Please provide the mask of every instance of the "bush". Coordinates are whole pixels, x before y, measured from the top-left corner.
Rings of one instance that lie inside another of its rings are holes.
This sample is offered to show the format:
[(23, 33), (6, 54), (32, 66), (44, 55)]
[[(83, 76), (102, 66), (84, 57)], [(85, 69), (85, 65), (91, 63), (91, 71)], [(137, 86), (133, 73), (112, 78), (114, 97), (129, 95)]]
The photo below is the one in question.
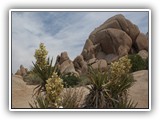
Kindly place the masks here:
[(131, 60), (132, 67), (131, 68), (131, 72), (133, 72), (141, 70), (147, 69), (147, 66), (146, 61), (145, 61), (137, 54), (133, 54), (135, 55), (129, 55), (129, 59)]
[(64, 87), (69, 88), (67, 87), (72, 87), (76, 86), (80, 83), (81, 79), (73, 74), (71, 73), (69, 73), (64, 75), (63, 74), (62, 79), (63, 79)]
[(29, 73), (23, 77), (23, 79), (27, 84), (28, 85), (37, 85), (41, 83), (42, 81), (42, 79), (36, 74), (32, 72)]
[(36, 96), (34, 101), (31, 103), (29, 103), (29, 106), (32, 108), (41, 108), (42, 109), (49, 108), (49, 101), (47, 99), (45, 95), (42, 95), (40, 92), (40, 94)]
[(63, 108), (81, 108), (82, 103), (84, 95), (84, 91), (83, 88), (77, 87), (75, 88), (67, 88), (63, 90), (62, 97), (63, 98), (62, 103)]
[(146, 62), (146, 69), (149, 69), (149, 63), (148, 59), (150, 58), (147, 58), (145, 62)]

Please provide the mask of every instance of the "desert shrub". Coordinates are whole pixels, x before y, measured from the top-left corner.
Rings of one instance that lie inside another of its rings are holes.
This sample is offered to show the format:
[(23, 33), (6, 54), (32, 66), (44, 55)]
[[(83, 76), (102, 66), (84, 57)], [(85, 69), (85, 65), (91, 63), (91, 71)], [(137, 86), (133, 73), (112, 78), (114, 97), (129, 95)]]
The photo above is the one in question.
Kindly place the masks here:
[(84, 91), (83, 88), (78, 87), (72, 88), (71, 87), (69, 88), (64, 89), (63, 93), (62, 94), (62, 99), (63, 97), (62, 104), (63, 108), (81, 108), (82, 103), (84, 95)]
[(134, 101), (128, 100), (128, 98), (127, 89), (131, 87), (135, 81), (134, 80), (131, 74), (129, 74), (129, 73), (131, 66), (130, 60), (129, 60), (127, 56), (125, 56), (121, 58), (120, 57), (119, 61), (112, 63), (109, 71), (101, 72), (101, 70), (99, 69), (95, 70), (91, 67), (89, 67), (89, 69), (88, 78), (89, 78), (91, 82), (90, 86), (86, 87), (88, 88), (90, 92), (89, 93), (86, 97), (85, 102), (85, 107), (88, 108), (133, 108), (137, 105), (132, 102)]
[(23, 80), (29, 85), (37, 85), (41, 83), (42, 81), (42, 79), (36, 74), (32, 72), (29, 73), (23, 77)]
[(80, 84), (79, 82), (78, 86), (85, 86), (90, 84), (90, 81), (86, 75), (82, 75), (78, 78), (80, 78)]
[(145, 61), (137, 54), (132, 54), (134, 55), (129, 55), (129, 59), (131, 60), (132, 67), (131, 68), (131, 72), (134, 72), (139, 70), (143, 70), (147, 68), (147, 66), (146, 61)]
[(66, 74), (62, 76), (63, 82), (65, 87), (72, 87), (76, 86), (80, 83), (81, 79), (73, 74), (71, 73), (67, 73), (69, 74)]
[(149, 63), (148, 59), (150, 58), (147, 58), (145, 62), (146, 62), (146, 69), (149, 69)]

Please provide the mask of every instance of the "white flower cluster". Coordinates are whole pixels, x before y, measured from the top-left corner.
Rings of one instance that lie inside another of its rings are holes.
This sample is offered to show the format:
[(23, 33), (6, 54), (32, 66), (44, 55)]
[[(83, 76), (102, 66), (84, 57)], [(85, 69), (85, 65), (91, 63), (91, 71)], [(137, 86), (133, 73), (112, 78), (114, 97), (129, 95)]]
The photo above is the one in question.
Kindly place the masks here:
[(130, 63), (130, 59), (128, 59), (128, 56), (123, 56), (125, 57), (122, 57), (116, 62), (111, 63), (111, 78), (114, 79), (118, 78), (125, 74), (127, 74), (130, 70), (132, 66), (131, 61)]
[(47, 95), (46, 96), (49, 102), (51, 103), (52, 107), (56, 107), (57, 108), (61, 106), (61, 102), (62, 100), (60, 96), (61, 93), (63, 89), (62, 79), (57, 75), (58, 74), (54, 72), (51, 78), (49, 78), (46, 82), (48, 83), (44, 86), (46, 87), (46, 91)]

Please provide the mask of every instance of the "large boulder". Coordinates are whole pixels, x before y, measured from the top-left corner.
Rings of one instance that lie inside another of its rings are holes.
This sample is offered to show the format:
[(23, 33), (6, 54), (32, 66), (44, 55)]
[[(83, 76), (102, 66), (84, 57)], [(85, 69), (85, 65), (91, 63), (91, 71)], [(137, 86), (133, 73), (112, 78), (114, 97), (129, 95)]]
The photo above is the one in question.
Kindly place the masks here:
[(59, 57), (59, 62), (61, 65), (64, 61), (69, 60), (68, 53), (66, 52), (62, 52), (60, 58)]
[(107, 28), (109, 29), (102, 30), (97, 33), (96, 32), (95, 38), (98, 43), (100, 43), (100, 45), (102, 49), (102, 51), (106, 54), (115, 54), (121, 56), (128, 54), (128, 53), (130, 50), (132, 45), (132, 41), (131, 39), (124, 31), (112, 28)]
[(138, 55), (141, 56), (142, 59), (145, 60), (148, 58), (148, 52), (146, 50), (142, 50), (138, 52)]
[(148, 42), (149, 42), (146, 35), (142, 33), (140, 33), (137, 38), (136, 41), (136, 43), (135, 43), (138, 49), (138, 51), (143, 50), (147, 50), (148, 52)]
[(79, 74), (85, 74), (86, 73), (88, 69), (87, 62), (83, 60), (85, 59), (82, 57), (84, 56), (80, 55), (76, 57), (73, 62), (75, 69)]
[(72, 73), (76, 75), (77, 76), (79, 76), (78, 72), (75, 71), (75, 68), (73, 63), (69, 58), (67, 52), (62, 52), (61, 55), (58, 55), (56, 61), (55, 65), (58, 66), (59, 70), (60, 70), (61, 74), (65, 74)]
[(118, 29), (123, 31), (127, 33), (131, 38), (134, 43), (136, 39), (140, 32), (138, 27), (130, 21), (123, 16), (122, 14), (117, 14), (119, 15), (116, 15), (110, 18), (103, 23), (103, 24), (96, 28), (94, 29), (96, 30), (92, 31), (89, 37), (93, 42), (94, 43), (96, 42), (94, 38), (95, 38), (95, 34), (100, 31), (105, 29), (112, 28)]
[(94, 69), (100, 69), (102, 71), (106, 71), (107, 69), (107, 64), (106, 60), (102, 59), (101, 60), (97, 60), (96, 63), (94, 63), (90, 66)]

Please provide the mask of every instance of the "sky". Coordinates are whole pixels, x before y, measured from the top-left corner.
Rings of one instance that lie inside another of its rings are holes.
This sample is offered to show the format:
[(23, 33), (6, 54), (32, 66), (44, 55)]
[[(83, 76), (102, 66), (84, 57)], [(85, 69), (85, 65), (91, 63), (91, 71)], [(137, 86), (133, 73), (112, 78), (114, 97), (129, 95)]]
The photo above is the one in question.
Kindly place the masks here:
[(33, 66), (31, 61), (35, 62), (34, 54), (36, 49), (38, 49), (39, 45), (41, 42), (45, 44), (46, 48), (48, 51), (48, 57), (53, 57), (54, 61), (56, 60), (57, 55), (58, 55), (62, 52), (67, 51), (68, 55), (72, 61), (73, 59), (81, 53), (86, 40), (89, 36), (89, 35), (94, 29), (102, 24), (109, 18), (117, 14), (122, 14), (133, 23), (138, 26), (141, 32), (146, 34), (148, 31), (148, 12), (72, 12), (57, 12), (53, 11), (47, 12), (34, 12), (20, 11), (13, 11), (12, 14), (11, 29), (12, 39), (11, 38), (12, 44), (12, 73), (14, 73), (18, 70), (20, 65), (22, 65), (27, 68), (29, 69)]

